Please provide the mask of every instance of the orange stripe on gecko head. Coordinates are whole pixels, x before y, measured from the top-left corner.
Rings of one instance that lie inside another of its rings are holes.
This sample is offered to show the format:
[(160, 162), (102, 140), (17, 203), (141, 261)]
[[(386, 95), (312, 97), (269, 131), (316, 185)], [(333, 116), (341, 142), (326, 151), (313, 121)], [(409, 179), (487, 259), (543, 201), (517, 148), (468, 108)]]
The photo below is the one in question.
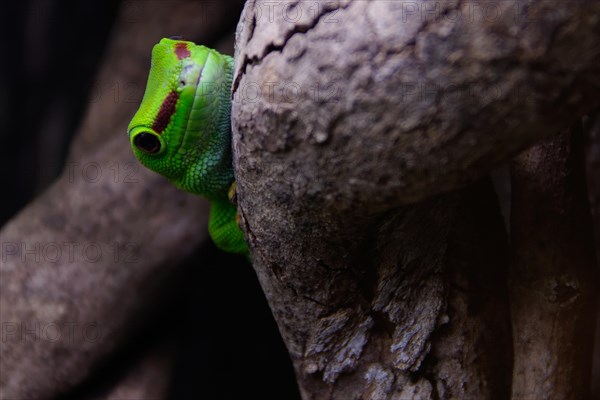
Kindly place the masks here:
[(175, 44), (175, 49), (174, 51), (176, 55), (179, 60), (190, 57), (191, 54), (187, 46), (187, 43), (180, 43), (182, 42)]

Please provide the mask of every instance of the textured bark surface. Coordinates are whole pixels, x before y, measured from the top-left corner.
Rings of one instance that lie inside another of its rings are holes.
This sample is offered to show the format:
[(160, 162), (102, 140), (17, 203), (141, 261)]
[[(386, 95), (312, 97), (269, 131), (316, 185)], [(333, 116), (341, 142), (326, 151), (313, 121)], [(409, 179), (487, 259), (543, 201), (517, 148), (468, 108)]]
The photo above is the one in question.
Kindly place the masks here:
[[(232, 118), (239, 210), (253, 254), (253, 263), (293, 359), (304, 399), (506, 398), (508, 392), (510, 348), (503, 275), (502, 250), (493, 246), (477, 259), (478, 248), (486, 249), (486, 232), (498, 240), (502, 226), (482, 223), (498, 217), (486, 200), (465, 214), (458, 211), (463, 204), (474, 204), (471, 196), (486, 196), (483, 189), (431, 197), (473, 181), (542, 137), (550, 136), (599, 103), (600, 71), (600, 2), (531, 1), (526, 4), (500, 1), (493, 4), (497, 17), (486, 17), (469, 2), (315, 2), (271, 3), (250, 0), (238, 28)], [(470, 363), (468, 358), (484, 347), (481, 337), (491, 341), (499, 356)], [(451, 249), (467, 243), (470, 252), (453, 259)], [(496, 319), (478, 313), (479, 306), (493, 308)], [(494, 304), (486, 302), (489, 293), (498, 294)], [(457, 283), (467, 276), (472, 278), (466, 287)], [(479, 291), (488, 284), (492, 289)]]
[[(51, 398), (59, 390), (64, 391), (78, 382), (105, 356), (117, 347), (137, 319), (131, 317), (148, 305), (158, 286), (168, 278), (169, 271), (202, 240), (206, 240), (207, 209), (203, 202), (179, 192), (158, 176), (140, 171), (137, 184), (114, 182), (111, 177), (98, 182), (81, 180), (70, 182), (67, 173), (44, 194), (3, 227), (1, 233), (4, 259), (1, 266), (0, 293), (3, 342), (0, 360), (2, 371), (2, 391), (4, 398)], [(132, 157), (120, 138), (115, 138), (93, 155), (81, 159), (82, 166), (96, 162), (104, 168), (114, 163), (124, 162)], [(176, 247), (182, 252), (172, 252)]]
[(512, 168), (512, 235), (511, 302), (515, 343), (515, 363), (513, 381), (513, 399), (542, 398), (579, 399), (589, 398), (595, 322), (598, 300), (598, 274), (594, 251), (593, 236), (586, 185), (582, 132), (579, 125), (573, 132), (566, 132), (551, 140), (535, 146), (516, 158)]
[[(599, 2), (580, 1), (568, 5), (549, 0), (529, 2), (528, 7), (516, 7), (514, 2), (491, 2), (499, 16), (490, 19), (472, 10), (473, 2), (433, 2), (435, 12), (426, 12), (426, 2), (412, 2), (418, 9), (409, 14), (406, 2), (326, 2), (312, 8), (313, 2), (283, 3), (278, 7), (270, 3), (248, 2), (238, 33), (233, 93), (235, 141), (240, 173), (249, 176), (260, 167), (248, 156), (261, 153), (260, 168), (282, 173), (281, 182), (294, 182), (295, 203), (341, 212), (351, 209), (364, 214), (421, 199), (461, 185), (515, 154), (536, 140), (554, 133), (600, 102), (597, 93), (600, 82), (600, 42)], [(288, 17), (297, 8), (298, 21)]]
[[(586, 168), (587, 184), (593, 221), (596, 256), (596, 262), (600, 267), (600, 115), (597, 111), (584, 120), (584, 135), (586, 151)], [(596, 315), (596, 329), (593, 368), (592, 369), (592, 398), (596, 400), (600, 400), (600, 307), (598, 305)]]
[[(67, 391), (87, 377), (94, 368), (119, 346), (140, 320), (141, 312), (155, 305), (152, 299), (167, 283), (177, 264), (202, 242), (207, 240), (207, 202), (177, 190), (160, 177), (140, 167), (132, 154), (125, 134), (127, 125), (143, 95), (149, 62), (149, 50), (161, 37), (182, 34), (189, 38), (208, 37), (221, 30), (220, 21), (229, 20), (228, 8), (214, 2), (171, 1), (167, 2), (125, 2), (96, 87), (105, 90), (91, 94), (90, 105), (62, 176), (50, 189), (11, 220), (1, 230), (2, 260), (0, 271), (0, 313), (2, 329), (2, 343), (0, 355), (0, 397), (8, 399), (48, 399)], [(106, 89), (120, 87), (120, 93)]]

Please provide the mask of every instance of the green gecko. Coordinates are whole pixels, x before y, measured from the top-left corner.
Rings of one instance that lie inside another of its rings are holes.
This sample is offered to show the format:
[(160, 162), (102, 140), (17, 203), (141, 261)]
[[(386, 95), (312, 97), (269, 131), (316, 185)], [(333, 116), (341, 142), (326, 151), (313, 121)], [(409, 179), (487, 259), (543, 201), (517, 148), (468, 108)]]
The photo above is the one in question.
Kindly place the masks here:
[(230, 122), (231, 100), (230, 96), (233, 72), (233, 58), (192, 42), (175, 39), (163, 38), (152, 50), (151, 65), (147, 86), (140, 106), (128, 127), (128, 133), (133, 151), (140, 162), (148, 168), (164, 176), (178, 188), (207, 198), (211, 205), (208, 228), (210, 235), (217, 247), (225, 251), (248, 256), (248, 248), (238, 223), (237, 208), (231, 201), (235, 191), (231, 146), (231, 127)]

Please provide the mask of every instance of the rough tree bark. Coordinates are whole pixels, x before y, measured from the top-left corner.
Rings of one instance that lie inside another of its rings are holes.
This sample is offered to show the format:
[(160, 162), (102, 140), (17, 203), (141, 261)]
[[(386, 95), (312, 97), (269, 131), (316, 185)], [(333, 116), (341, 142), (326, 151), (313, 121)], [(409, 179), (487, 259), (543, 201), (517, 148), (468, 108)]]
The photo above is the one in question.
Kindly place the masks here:
[(511, 299), (515, 353), (513, 388), (513, 399), (539, 398), (582, 399), (590, 397), (593, 344), (598, 297), (598, 274), (595, 256), (590, 210), (586, 187), (583, 141), (581, 127), (578, 123), (575, 129), (534, 147), (517, 157), (512, 167), (512, 183), (511, 248), (512, 252), (511, 283)]
[[(252, 249), (253, 263), (294, 362), (301, 390), (305, 399), (506, 398), (511, 351), (507, 317), (502, 249), (487, 250), (483, 259), (475, 257), (489, 234), (499, 241), (501, 227), (480, 222), (496, 218), (489, 199), (461, 214), (459, 205), (474, 204), (472, 196), (485, 196), (485, 190), (439, 195), (471, 182), (540, 139), (554, 134), (600, 103), (600, 2), (560, 2), (539, 0), (524, 2), (352, 2), (294, 3), (248, 2), (237, 33), (232, 119), (240, 215)], [(455, 244), (469, 245), (458, 263), (450, 255)], [(497, 308), (491, 321), (477, 306)], [(471, 276), (468, 286), (456, 284), (455, 276)], [(485, 352), (484, 337), (498, 353)], [(492, 358), (468, 359), (479, 351)]]

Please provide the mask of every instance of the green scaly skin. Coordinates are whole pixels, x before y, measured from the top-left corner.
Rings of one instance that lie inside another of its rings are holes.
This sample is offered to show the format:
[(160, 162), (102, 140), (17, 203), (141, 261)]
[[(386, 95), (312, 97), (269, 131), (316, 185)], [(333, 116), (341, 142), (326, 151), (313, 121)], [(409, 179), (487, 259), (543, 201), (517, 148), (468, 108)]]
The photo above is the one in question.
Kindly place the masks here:
[(237, 210), (228, 197), (228, 192), (234, 181), (231, 152), (230, 93), (233, 71), (233, 58), (188, 41), (169, 39), (163, 39), (153, 47), (150, 72), (145, 93), (140, 106), (127, 128), (132, 148), (139, 161), (148, 168), (164, 176), (178, 188), (207, 198), (211, 204), (208, 231), (217, 247), (225, 251), (248, 256), (248, 249), (242, 232), (237, 222)]

